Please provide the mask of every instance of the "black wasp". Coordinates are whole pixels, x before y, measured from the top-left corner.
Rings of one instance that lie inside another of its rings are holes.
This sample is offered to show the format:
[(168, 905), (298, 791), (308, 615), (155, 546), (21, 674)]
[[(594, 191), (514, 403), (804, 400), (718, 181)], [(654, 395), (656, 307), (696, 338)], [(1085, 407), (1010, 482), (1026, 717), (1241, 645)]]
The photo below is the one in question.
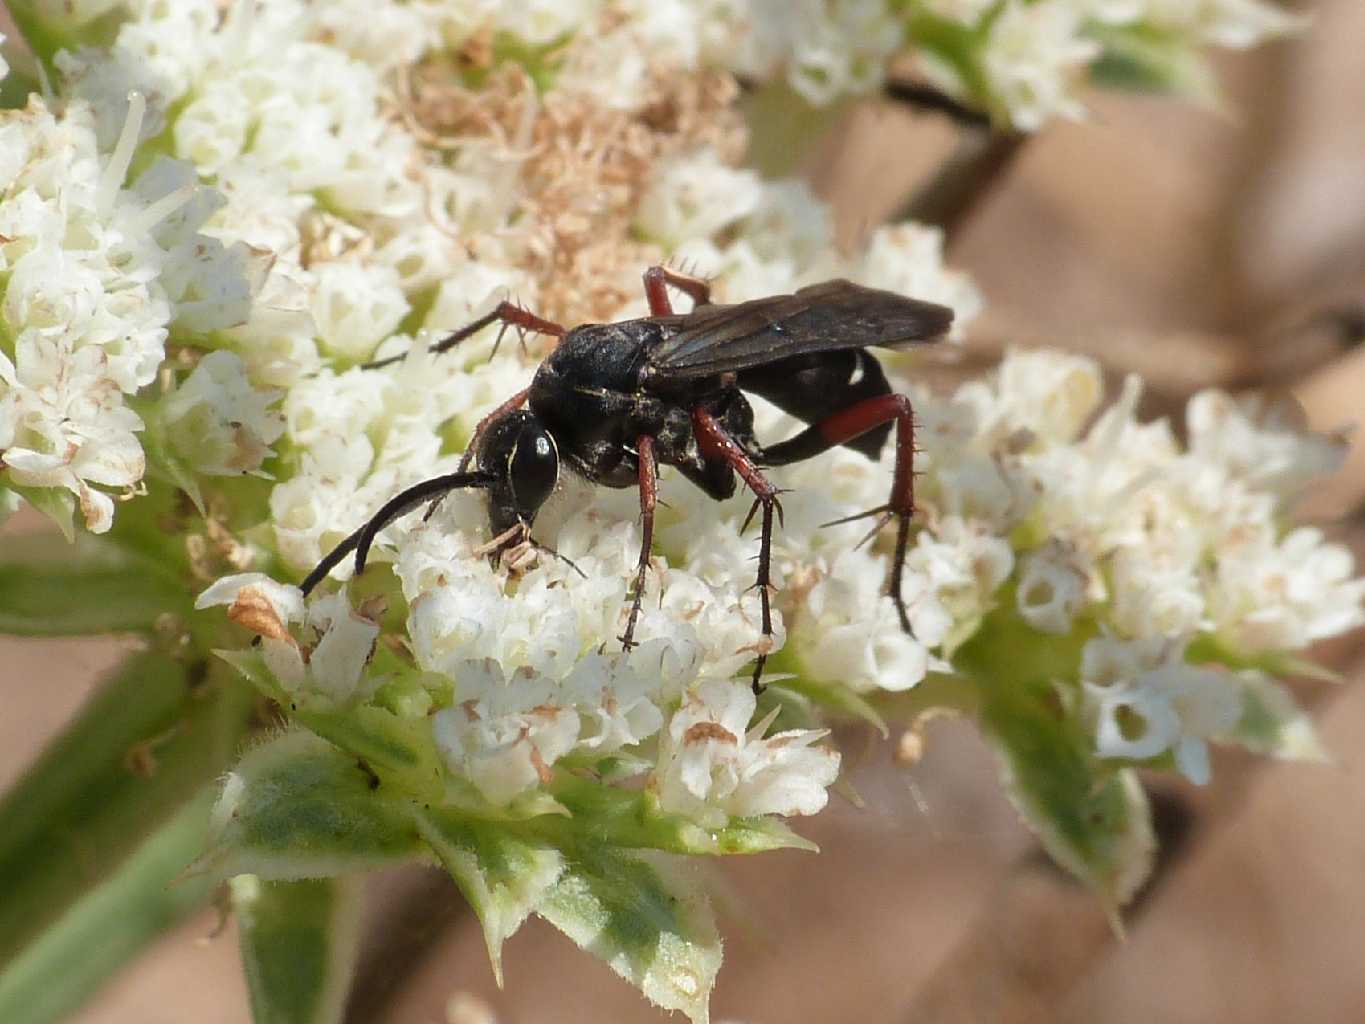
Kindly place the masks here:
[[(905, 630), (910, 628), (900, 588), (913, 510), (913, 414), (907, 397), (894, 393), (868, 346), (899, 347), (941, 339), (954, 315), (947, 307), (836, 280), (800, 289), (796, 293), (727, 305), (711, 303), (706, 281), (656, 265), (643, 275), (651, 316), (610, 324), (586, 324), (568, 330), (507, 302), (433, 346), (442, 352), (493, 323), (560, 338), (526, 389), (512, 396), (479, 423), (458, 471), (404, 489), (325, 557), (301, 584), (306, 594), (352, 551), (359, 574), (377, 533), (398, 517), (459, 487), (487, 491), (492, 557), (529, 543), (534, 517), (555, 488), (562, 464), (597, 485), (639, 488), (643, 538), (629, 615), (621, 641), (631, 647), (651, 547), (659, 462), (670, 465), (717, 501), (733, 496), (738, 475), (756, 496), (745, 525), (762, 509), (757, 578), (765, 642), (772, 635), (769, 586), (774, 511), (782, 519), (778, 493), (761, 468), (797, 463), (841, 444), (875, 460), (896, 425), (896, 462), (888, 504), (851, 518), (878, 516), (879, 527), (896, 518), (898, 529), (889, 587)], [(787, 440), (766, 447), (754, 437), (752, 409), (744, 392), (761, 396), (811, 426)], [(674, 314), (668, 295), (670, 285), (693, 299), (693, 311)], [(760, 653), (752, 677), (757, 690), (767, 653)]]

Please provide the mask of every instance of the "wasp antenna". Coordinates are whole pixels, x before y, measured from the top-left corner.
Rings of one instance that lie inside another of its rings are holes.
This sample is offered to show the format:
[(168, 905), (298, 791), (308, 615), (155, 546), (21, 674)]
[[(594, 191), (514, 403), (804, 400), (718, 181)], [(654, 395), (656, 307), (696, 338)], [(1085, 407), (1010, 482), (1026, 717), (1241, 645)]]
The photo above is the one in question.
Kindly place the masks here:
[(325, 556), (300, 584), (301, 591), (306, 595), (351, 553), (355, 553), (357, 575), (363, 571), (371, 547), (378, 533), (398, 518), (427, 502), (438, 500), (451, 490), (467, 487), (488, 487), (494, 480), (491, 474), (480, 471), (472, 473), (459, 472), (430, 479), (408, 488), (388, 501), (376, 514)]

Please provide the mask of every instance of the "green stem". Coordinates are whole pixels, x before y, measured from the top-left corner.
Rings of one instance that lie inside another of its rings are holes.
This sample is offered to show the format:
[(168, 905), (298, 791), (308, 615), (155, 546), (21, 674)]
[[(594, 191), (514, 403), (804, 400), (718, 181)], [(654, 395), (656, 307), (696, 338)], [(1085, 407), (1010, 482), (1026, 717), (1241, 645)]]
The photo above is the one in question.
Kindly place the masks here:
[(984, 736), (1000, 757), (1007, 794), (1053, 858), (1086, 882), (1113, 916), (1150, 871), (1153, 843), (1148, 804), (1132, 773), (1095, 756), (1090, 731), (1068, 706), (1075, 696), (1084, 644), (1097, 632), (1093, 624), (1079, 619), (1066, 637), (1037, 632), (1015, 614), (1012, 588), (1005, 588), (997, 608), (986, 617), (979, 632), (956, 653), (955, 664), (981, 701), (977, 717)]
[(101, 886), (85, 896), (0, 973), (0, 1019), (9, 1024), (43, 1024), (58, 1020), (75, 1009), (121, 966), (157, 936), (206, 903), (212, 886), (204, 878), (176, 881), (186, 864), (202, 849), (213, 794), (207, 787), (193, 802), (140, 846)]
[(254, 696), (225, 666), (177, 663), (158, 653), (134, 654), (97, 693), (0, 804), (0, 967), (15, 957), (81, 899), (113, 877), (140, 843), (229, 765), (248, 729)]
[(231, 881), (233, 904), (239, 921), (243, 961), (250, 993), (254, 1024), (331, 1024), (341, 1020), (355, 962), (359, 936), (360, 886), (354, 879), (314, 879), (295, 881), (263, 881), (253, 875), (241, 875)]

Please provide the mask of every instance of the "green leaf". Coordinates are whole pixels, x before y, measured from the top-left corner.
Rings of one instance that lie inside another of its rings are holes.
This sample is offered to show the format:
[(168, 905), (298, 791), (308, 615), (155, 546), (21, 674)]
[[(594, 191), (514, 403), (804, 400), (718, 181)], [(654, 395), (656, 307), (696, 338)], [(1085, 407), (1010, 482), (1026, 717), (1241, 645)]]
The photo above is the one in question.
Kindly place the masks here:
[(134, 404), (147, 426), (141, 436), (149, 474), (158, 476), (186, 493), (201, 516), (205, 516), (205, 506), (200, 486), (192, 466), (178, 455), (166, 432), (166, 418), (152, 401)]
[[(98, 885), (92, 889), (0, 972), (0, 1019), (9, 1024), (45, 1024), (61, 1019), (83, 1003), (104, 981), (156, 937), (207, 902), (212, 888), (205, 879), (176, 880), (186, 864), (202, 849), (212, 794), (206, 786), (201, 796), (155, 832)], [(16, 891), (6, 885), (7, 895)]]
[(693, 1022), (709, 1021), (709, 998), (721, 960), (721, 945), (709, 905), (698, 887), (664, 865), (596, 846), (584, 846), (565, 851), (566, 869), (536, 912), (643, 992), (650, 1001), (666, 1010), (682, 1010)]
[(662, 811), (655, 796), (648, 790), (629, 790), (570, 775), (561, 775), (551, 788), (556, 801), (568, 812), (566, 816), (541, 817), (533, 823), (540, 833), (559, 845), (587, 841), (606, 847), (654, 849), (665, 852), (698, 855), (749, 854), (791, 848), (816, 851), (815, 845), (792, 832), (781, 819), (773, 817), (736, 818), (717, 828), (703, 828), (691, 819)]
[(929, 61), (936, 71), (956, 79), (967, 103), (990, 113), (1002, 123), (1008, 120), (996, 99), (992, 96), (989, 79), (982, 67), (981, 61), (993, 22), (1003, 8), (1004, 3), (997, 3), (979, 19), (977, 24), (968, 26), (952, 18), (938, 15), (918, 9), (910, 13), (906, 20), (907, 43), (913, 47), (921, 59)]
[(246, 650), (218, 650), (214, 654), (238, 670), (264, 695), (286, 708), (297, 721), (336, 746), (360, 758), (387, 783), (399, 787), (418, 799), (434, 802), (440, 799), (444, 791), (444, 777), (428, 719), (401, 716), (386, 708), (365, 704), (341, 708), (314, 694), (294, 695), (285, 690), (271, 674), (258, 648)]
[(1095, 23), (1087, 27), (1087, 34), (1098, 40), (1104, 47), (1102, 55), (1090, 66), (1092, 81), (1104, 87), (1127, 91), (1176, 95), (1212, 106), (1219, 105), (1220, 94), (1216, 76), (1198, 49), (1190, 45), (1188, 34), (1139, 24), (1120, 26)]
[(51, 533), (8, 537), (0, 548), (0, 632), (32, 636), (61, 636), (150, 630), (164, 613), (189, 615), (193, 603), (183, 583), (169, 576), (161, 566), (131, 554), (106, 541), (82, 533), (72, 544)]
[(248, 752), (228, 777), (215, 810), (211, 848), (194, 868), (218, 878), (250, 872), (272, 881), (327, 877), (423, 856), (425, 849), (409, 816), (407, 800), (400, 794), (386, 792), (364, 764), (310, 733), (300, 730), (280, 736)]
[(318, 879), (287, 881), (265, 881), (254, 875), (239, 875), (230, 882), (232, 902), (239, 923), (243, 964), (249, 990), (254, 1024), (330, 1024), (341, 1021), (353, 972), (360, 934), (361, 888), (356, 879)]
[(69, 542), (74, 541), (76, 534), (74, 522), (76, 499), (73, 493), (62, 488), (20, 486), (8, 481), (7, 489), (22, 496), (31, 506), (49, 518), (60, 530), (65, 539)]
[(480, 919), (497, 984), (502, 985), (501, 947), (542, 901), (565, 869), (560, 851), (536, 838), (516, 834), (506, 822), (477, 821), (446, 810), (426, 808), (414, 814), (418, 829), (444, 865)]
[(1257, 672), (1245, 672), (1238, 675), (1243, 687), (1243, 713), (1230, 735), (1219, 738), (1225, 742), (1236, 743), (1255, 753), (1292, 761), (1326, 762), (1331, 759), (1309, 717), (1297, 703), (1289, 689), (1277, 681)]
[(1092, 740), (1081, 721), (1068, 710), (1062, 687), (1077, 676), (1082, 637), (1061, 638), (1036, 632), (1016, 617), (1012, 599), (987, 616), (981, 631), (958, 651), (957, 666), (980, 693), (978, 716), (986, 737), (1001, 757), (1003, 779), (1008, 795), (1051, 856), (1093, 888), (1116, 920), (1117, 908), (1130, 899), (1150, 873), (1156, 850), (1148, 804), (1134, 773), (1102, 762), (1093, 755)]
[(495, 974), (501, 983), (500, 947), (538, 905), (565, 868), (561, 851), (584, 848), (621, 850), (634, 848), (703, 855), (758, 852), (782, 848), (815, 849), (814, 845), (791, 832), (781, 820), (768, 818), (736, 819), (719, 828), (705, 829), (685, 818), (661, 812), (652, 793), (623, 789), (570, 775), (561, 775), (552, 788), (555, 812), (520, 818), (494, 816), (501, 809), (469, 807), (422, 808), (413, 810), (418, 830), (454, 878), (481, 920)]
[(341, 748), (366, 760), (367, 764), (388, 783), (398, 785), (421, 799), (438, 800), (443, 792), (443, 775), (428, 719), (405, 719), (385, 709), (369, 705), (361, 705), (346, 710), (326, 711), (299, 708), (295, 718), (314, 732)]
[(117, 873), (125, 859), (204, 785), (226, 769), (249, 725), (254, 695), (225, 669), (176, 663), (161, 655), (147, 653), (130, 657), (76, 715), (75, 719), (0, 803), (0, 963), (4, 963), (87, 893)]

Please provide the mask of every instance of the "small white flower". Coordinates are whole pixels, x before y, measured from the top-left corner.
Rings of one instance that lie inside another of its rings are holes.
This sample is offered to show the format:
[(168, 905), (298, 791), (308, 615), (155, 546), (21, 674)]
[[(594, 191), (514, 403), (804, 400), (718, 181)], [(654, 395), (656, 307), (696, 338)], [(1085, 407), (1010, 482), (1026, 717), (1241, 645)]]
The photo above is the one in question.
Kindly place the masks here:
[(519, 38), (532, 46), (545, 46), (588, 24), (595, 14), (597, 5), (590, 0), (503, 0), (497, 7), (497, 26), (502, 31)]
[(1184, 644), (1177, 642), (1132, 644), (1112, 638), (1101, 638), (1088, 642), (1083, 653), (1083, 684), (1087, 702), (1096, 724), (1096, 751), (1101, 757), (1145, 760), (1171, 750), (1180, 772), (1197, 785), (1207, 783), (1209, 776), (1208, 740), (1225, 735), (1235, 726), (1243, 710), (1239, 683), (1230, 672), (1189, 665), (1184, 660)]
[(504, 805), (534, 786), (551, 781), (553, 764), (573, 748), (581, 725), (575, 709), (556, 703), (556, 686), (525, 667), (506, 679), (500, 666), (490, 659), (463, 664), (453, 675), (457, 683), (456, 704), (437, 712), (431, 721), (435, 741), (451, 770), (468, 778), (490, 803)]
[(947, 655), (974, 633), (982, 617), (994, 607), (996, 592), (1014, 569), (1014, 553), (1008, 542), (981, 523), (950, 516), (943, 519), (934, 530), (922, 532), (907, 557), (905, 572), (908, 580), (922, 580), (919, 594), (907, 594), (907, 602), (912, 628), (929, 646), (938, 647)]
[(1075, 0), (1078, 7), (1087, 17), (1103, 23), (1124, 25), (1139, 21), (1145, 16), (1151, 0)]
[(827, 799), (826, 789), (838, 775), (839, 755), (815, 744), (826, 731), (790, 730), (763, 739), (767, 721), (748, 729), (757, 702), (748, 683), (729, 680), (702, 680), (685, 694), (683, 703), (670, 720), (660, 746), (659, 762), (650, 784), (658, 794), (662, 809), (691, 817), (710, 828), (724, 824), (727, 818), (766, 814), (813, 814), (822, 809)]
[(1086, 357), (1049, 350), (1009, 350), (991, 378), (962, 384), (953, 400), (970, 408), (974, 414), (974, 433), (983, 437), (991, 447), (1028, 446), (1038, 441), (1055, 444), (1075, 441), (1097, 412), (1104, 397), (1103, 375), (1097, 362)]
[(257, 471), (284, 430), (284, 419), (270, 407), (280, 399), (282, 392), (256, 390), (247, 378), (241, 359), (234, 353), (219, 350), (206, 355), (180, 387), (165, 398), (161, 408), (170, 445), (199, 472), (210, 475), (232, 475)]
[(18, 337), (14, 362), (0, 352), (0, 383), (7, 393), (0, 405), (0, 441), (4, 442), (0, 461), (13, 482), (22, 486), (66, 489), (77, 496), (88, 530), (104, 533), (113, 525), (113, 499), (91, 484), (127, 488), (139, 482), (145, 470), (145, 457), (133, 432), (142, 430), (142, 420), (122, 403), (120, 391), (108, 376), (107, 361), (98, 345), (71, 350), (66, 344), (26, 331)]
[(329, 262), (313, 268), (316, 282), (311, 303), (311, 310), (321, 343), (332, 354), (351, 360), (368, 359), (380, 341), (392, 333), (408, 310), (408, 303), (398, 284), (396, 270), (382, 266), (366, 266), (344, 262)]
[(758, 203), (744, 221), (740, 232), (743, 239), (760, 258), (792, 260), (798, 268), (817, 268), (823, 266), (830, 256), (834, 240), (833, 216), (828, 205), (819, 199), (805, 182), (793, 179), (765, 182)]
[[(314, 695), (344, 705), (367, 695), (373, 685), (364, 675), (379, 632), (378, 624), (352, 611), (345, 590), (316, 598), (306, 605), (301, 591), (295, 586), (280, 584), (261, 573), (247, 573), (221, 578), (198, 596), (195, 609), (227, 605), (229, 619), (258, 634), (263, 661), (282, 687), (293, 696)], [(317, 639), (306, 652), (295, 632), (301, 627), (310, 631)]]
[(243, 592), (249, 589), (258, 591), (262, 599), (282, 624), (303, 620), (305, 607), (303, 596), (297, 587), (280, 583), (263, 573), (251, 572), (223, 577), (206, 588), (196, 599), (195, 605), (196, 611), (218, 606), (232, 606)]
[(1200, 572), (1198, 534), (1193, 531), (1183, 533), (1172, 523), (1171, 528), (1151, 537), (1148, 546), (1138, 541), (1113, 553), (1106, 563), (1113, 601), (1109, 610), (1111, 622), (1120, 633), (1132, 637), (1169, 636), (1196, 632), (1206, 624), (1205, 582)]
[(578, 708), (582, 729), (577, 746), (599, 756), (616, 752), (639, 743), (658, 732), (665, 720), (656, 699), (659, 695), (659, 675), (651, 667), (666, 657), (669, 645), (662, 641), (649, 641), (631, 652), (606, 655), (590, 653), (577, 663), (561, 683), (564, 696)]
[(1296, 429), (1292, 421), (1293, 411), (1284, 404), (1273, 405), (1259, 395), (1236, 399), (1220, 391), (1205, 390), (1190, 398), (1186, 413), (1190, 456), (1221, 466), (1232, 477), (1285, 499), (1300, 492), (1313, 478), (1336, 471), (1345, 457), (1346, 444), (1341, 439)]
[(1021, 617), (1037, 630), (1058, 635), (1065, 635), (1071, 631), (1075, 616), (1084, 603), (1087, 587), (1087, 573), (1085, 568), (1077, 563), (1074, 550), (1054, 538), (1047, 546), (1024, 556), (1017, 591), (1017, 606)]
[(764, 188), (754, 171), (729, 167), (722, 163), (714, 151), (708, 149), (673, 161), (657, 172), (649, 189), (641, 199), (636, 218), (639, 229), (670, 248), (694, 238), (708, 238), (756, 210)]
[[(375, 3), (370, 0), (332, 0), (311, 8), (311, 31), (328, 39), (354, 57), (379, 70), (415, 63), (425, 51), (438, 43), (438, 28), (436, 21), (440, 5), (421, 3), (409, 4)], [(450, 6), (463, 7), (476, 6), (466, 2)]]
[(903, 26), (882, 0), (750, 0), (744, 25), (730, 36), (728, 60), (739, 73), (766, 80), (784, 72), (788, 83), (810, 103), (822, 106), (840, 95), (869, 91), (881, 82), (887, 60), (901, 45)]
[(1083, 24), (1080, 14), (1065, 0), (1041, 0), (1035, 3), (1007, 0), (1003, 12), (992, 22), (982, 61), (992, 94), (1004, 104), (1013, 125), (1022, 131), (1035, 131), (1053, 117), (1080, 118), (1085, 109), (1075, 93), (1089, 64), (1101, 54), (1101, 44), (1080, 34)]
[(342, 705), (362, 695), (365, 690), (364, 670), (370, 659), (379, 631), (378, 624), (359, 615), (352, 610), (345, 591), (317, 598), (308, 605), (306, 622), (321, 635), (307, 661), (308, 688)]
[(1268, 543), (1257, 537), (1238, 545), (1234, 537), (1220, 552), (1210, 589), (1209, 610), (1216, 632), (1235, 650), (1244, 652), (1300, 650), (1318, 639), (1339, 634), (1365, 623), (1365, 580), (1353, 578), (1354, 558), (1344, 546), (1324, 543), (1320, 529), (1299, 527), (1277, 541)]
[(920, 577), (912, 575), (906, 595), (916, 635), (903, 632), (893, 601), (886, 593), (886, 560), (859, 549), (839, 552), (828, 567), (815, 567), (815, 582), (806, 589), (803, 603), (796, 613), (793, 643), (803, 672), (813, 679), (847, 686), (858, 693), (879, 689), (901, 691), (920, 683), (930, 666), (930, 656), (926, 643), (937, 643), (949, 627), (941, 604), (929, 593), (917, 593), (922, 585)]

